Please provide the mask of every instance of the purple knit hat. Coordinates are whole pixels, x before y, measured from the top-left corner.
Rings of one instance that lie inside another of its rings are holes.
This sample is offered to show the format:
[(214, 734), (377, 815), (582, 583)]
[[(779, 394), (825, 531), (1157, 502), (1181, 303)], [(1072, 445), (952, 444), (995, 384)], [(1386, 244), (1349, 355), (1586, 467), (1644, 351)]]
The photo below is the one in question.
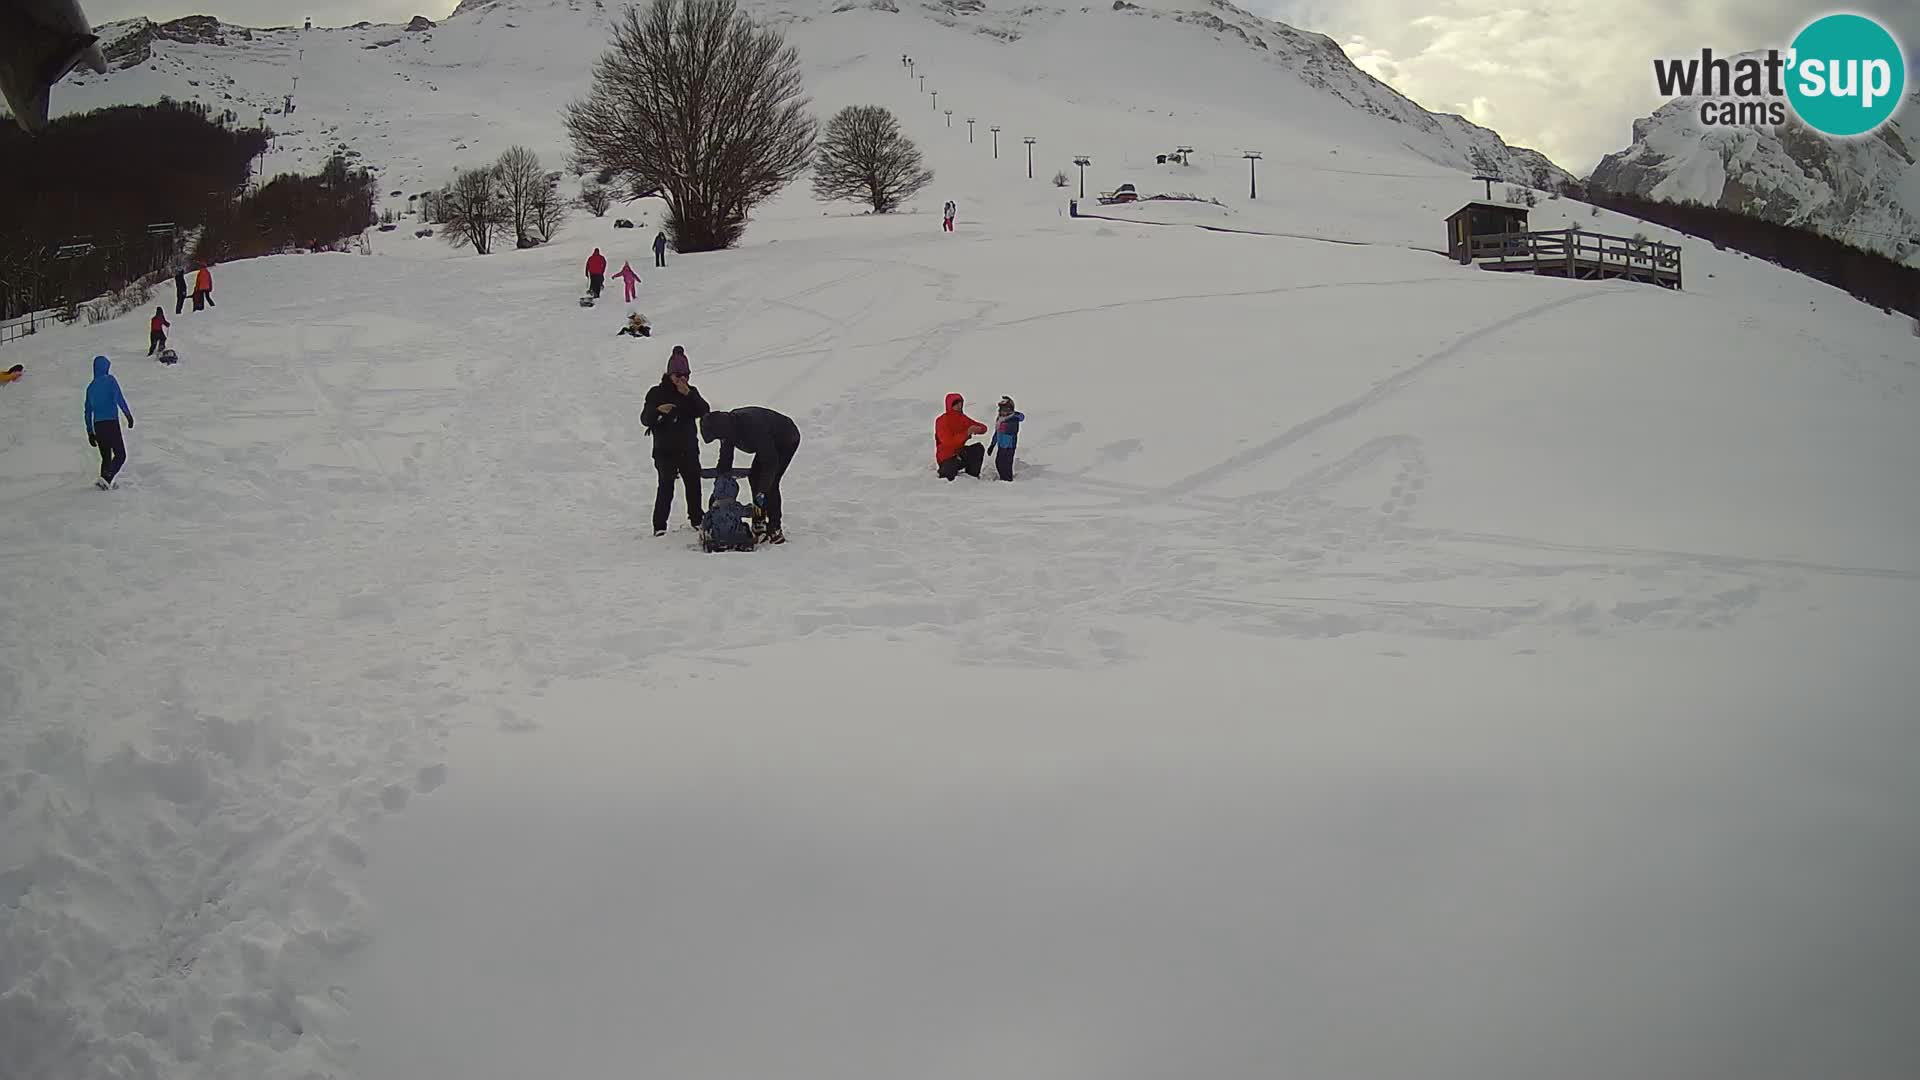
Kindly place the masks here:
[(690, 362), (682, 346), (676, 345), (673, 349), (667, 365), (666, 372), (669, 376), (678, 375), (690, 376)]

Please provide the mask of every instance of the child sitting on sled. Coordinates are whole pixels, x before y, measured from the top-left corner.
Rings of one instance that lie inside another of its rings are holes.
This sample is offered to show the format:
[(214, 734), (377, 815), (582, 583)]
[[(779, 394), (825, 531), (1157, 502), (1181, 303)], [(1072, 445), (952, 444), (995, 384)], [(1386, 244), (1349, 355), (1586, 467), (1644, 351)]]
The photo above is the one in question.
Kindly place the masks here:
[(626, 324), (618, 331), (617, 336), (651, 337), (651, 326), (645, 316), (637, 312), (630, 312)]

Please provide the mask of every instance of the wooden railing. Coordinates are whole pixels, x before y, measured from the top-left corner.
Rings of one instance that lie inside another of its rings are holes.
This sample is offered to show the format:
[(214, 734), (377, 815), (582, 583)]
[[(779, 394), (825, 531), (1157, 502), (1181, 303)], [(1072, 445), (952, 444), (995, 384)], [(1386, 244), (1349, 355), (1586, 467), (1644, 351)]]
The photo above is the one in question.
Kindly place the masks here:
[(1535, 272), (1570, 276), (1620, 277), (1679, 285), (1681, 280), (1681, 247), (1656, 241), (1569, 229), (1565, 230), (1481, 235), (1470, 238), (1469, 261), (1488, 264), (1504, 269), (1531, 269)]

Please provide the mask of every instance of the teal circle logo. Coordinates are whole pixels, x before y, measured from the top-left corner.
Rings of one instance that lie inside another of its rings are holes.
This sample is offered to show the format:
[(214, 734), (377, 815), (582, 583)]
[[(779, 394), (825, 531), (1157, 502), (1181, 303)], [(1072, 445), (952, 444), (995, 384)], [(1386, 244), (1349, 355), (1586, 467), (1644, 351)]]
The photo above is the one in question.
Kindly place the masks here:
[(1787, 89), (1788, 98), (1802, 122), (1824, 134), (1844, 137), (1869, 133), (1887, 121), (1902, 101), (1905, 90), (1905, 65), (1901, 48), (1890, 32), (1873, 19), (1854, 14), (1833, 14), (1810, 23), (1793, 39)]

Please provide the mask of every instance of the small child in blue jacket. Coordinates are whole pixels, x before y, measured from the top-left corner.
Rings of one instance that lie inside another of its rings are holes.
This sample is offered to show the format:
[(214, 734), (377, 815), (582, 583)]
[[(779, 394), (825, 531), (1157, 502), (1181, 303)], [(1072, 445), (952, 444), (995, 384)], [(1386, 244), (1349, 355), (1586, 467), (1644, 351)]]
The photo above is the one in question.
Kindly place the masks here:
[(993, 440), (996, 449), (995, 462), (999, 480), (1010, 481), (1014, 479), (1013, 470), (1019, 428), (1024, 418), (1023, 414), (1015, 410), (1015, 404), (1011, 398), (1003, 396), (999, 401)]

